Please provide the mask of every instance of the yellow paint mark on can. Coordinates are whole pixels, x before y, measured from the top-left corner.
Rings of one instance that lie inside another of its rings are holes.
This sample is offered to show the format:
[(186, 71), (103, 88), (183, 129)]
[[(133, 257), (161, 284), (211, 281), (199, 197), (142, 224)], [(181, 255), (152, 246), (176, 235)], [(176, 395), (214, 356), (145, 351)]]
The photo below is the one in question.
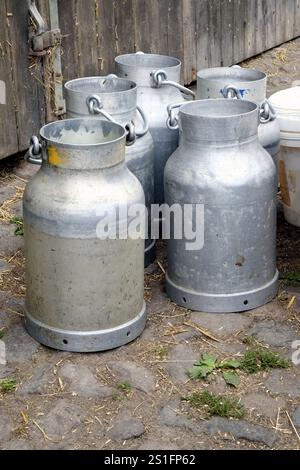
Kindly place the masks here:
[(59, 166), (63, 164), (65, 160), (62, 155), (60, 155), (56, 147), (50, 146), (48, 148), (48, 159), (49, 163), (55, 166)]

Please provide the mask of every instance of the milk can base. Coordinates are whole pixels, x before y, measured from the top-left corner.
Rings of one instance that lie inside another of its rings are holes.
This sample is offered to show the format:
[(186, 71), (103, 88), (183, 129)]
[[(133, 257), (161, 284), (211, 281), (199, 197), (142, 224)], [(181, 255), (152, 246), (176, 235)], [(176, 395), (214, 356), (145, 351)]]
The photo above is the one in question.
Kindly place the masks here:
[(156, 258), (156, 240), (152, 240), (152, 243), (148, 246), (146, 246), (144, 253), (145, 258), (144, 261), (144, 267), (146, 268), (154, 262)]
[(145, 327), (147, 315), (145, 301), (143, 307), (139, 315), (129, 322), (114, 328), (104, 330), (83, 332), (77, 331), (68, 331), (50, 327), (36, 320), (27, 312), (25, 316), (25, 326), (28, 333), (37, 341), (44, 345), (54, 349), (72, 352), (98, 352), (116, 348), (131, 342), (139, 336), (143, 331)]
[(166, 278), (166, 287), (167, 293), (171, 300), (178, 305), (191, 310), (212, 313), (230, 313), (248, 311), (264, 305), (273, 300), (273, 298), (277, 295), (279, 274), (277, 271), (275, 276), (271, 282), (259, 289), (243, 293), (223, 295), (205, 294), (183, 289), (173, 283), (167, 275)]

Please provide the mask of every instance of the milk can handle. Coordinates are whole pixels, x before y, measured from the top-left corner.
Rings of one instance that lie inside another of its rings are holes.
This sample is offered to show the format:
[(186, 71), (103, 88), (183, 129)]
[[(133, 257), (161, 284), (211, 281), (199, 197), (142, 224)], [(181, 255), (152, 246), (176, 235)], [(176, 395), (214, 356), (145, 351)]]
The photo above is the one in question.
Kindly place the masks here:
[(41, 165), (42, 163), (42, 147), (37, 136), (32, 136), (30, 141), (30, 145), (29, 149), (26, 153), (24, 159), (30, 163), (32, 164)]
[(227, 84), (229, 85), (224, 86), (221, 92), (224, 98), (233, 98), (242, 99), (242, 96), (240, 91), (235, 85)]
[(267, 98), (262, 104), (260, 107), (260, 122), (261, 124), (265, 124), (271, 121), (274, 121), (276, 117), (276, 112), (272, 105), (271, 104)]
[(167, 86), (172, 86), (176, 88), (185, 94), (193, 96), (195, 99), (195, 93), (191, 90), (183, 86), (176, 82), (168, 80), (167, 75), (167, 73), (163, 70), (156, 70), (151, 73), (154, 88), (162, 88), (160, 87), (164, 85)]
[(93, 115), (98, 114), (103, 115), (106, 119), (110, 121), (118, 124), (117, 122), (110, 114), (103, 110), (103, 105), (101, 100), (99, 96), (97, 95), (91, 95), (86, 100), (89, 111), (89, 113)]
[(142, 119), (143, 123), (143, 129), (140, 131), (136, 131), (136, 136), (139, 137), (143, 137), (149, 130), (149, 125), (148, 120), (144, 112), (141, 107), (137, 105), (137, 110), (139, 113)]
[[(259, 109), (260, 115), (260, 122), (261, 124), (265, 124), (276, 119), (276, 112), (272, 106), (268, 99), (267, 99), (260, 105)], [(241, 93), (238, 89), (238, 88), (233, 85), (226, 85), (222, 90), (221, 92), (225, 99), (226, 98), (233, 98), (242, 99), (242, 97)]]
[(167, 126), (169, 130), (178, 130), (179, 127), (178, 122), (178, 118), (175, 114), (175, 110), (183, 105), (183, 103), (178, 103), (176, 104), (172, 104), (167, 106), (168, 117), (167, 122)]
[[(86, 101), (90, 114), (95, 115), (95, 114), (100, 115), (104, 117), (109, 121), (120, 125), (111, 115), (102, 109), (103, 105), (101, 99), (97, 94), (88, 96)], [(136, 138), (135, 125), (131, 122), (124, 126), (126, 131), (126, 144), (127, 146), (131, 145), (135, 142)]]

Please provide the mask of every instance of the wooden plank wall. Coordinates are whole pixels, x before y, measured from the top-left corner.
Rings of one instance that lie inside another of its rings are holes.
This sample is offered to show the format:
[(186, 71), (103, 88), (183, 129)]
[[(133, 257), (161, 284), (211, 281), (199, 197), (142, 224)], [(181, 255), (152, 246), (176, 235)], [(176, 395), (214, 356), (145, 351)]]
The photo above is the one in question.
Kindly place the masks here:
[[(196, 79), (196, 72), (201, 68), (222, 65), (232, 65), (300, 35), (300, 0), (58, 0), (60, 23), (63, 36), (63, 52), (62, 59), (64, 80), (84, 76), (109, 73), (114, 71), (114, 57), (119, 54), (141, 50), (145, 52), (160, 53), (176, 56), (183, 61), (182, 80), (186, 85)], [(47, 60), (28, 58), (28, 20), (26, 0), (0, 0), (0, 79), (5, 81), (7, 88), (7, 105), (0, 105), (0, 158), (23, 150), (27, 147), (29, 138), (51, 114), (49, 110), (50, 102), (45, 92), (47, 87)], [(37, 0), (37, 4), (47, 20), (48, 8), (48, 0)]]
[[(104, 74), (114, 71), (113, 57), (118, 54), (137, 51), (167, 54), (179, 57), (184, 63), (182, 80), (187, 84), (195, 79), (196, 71), (201, 68), (222, 65), (232, 65), (250, 57), (296, 37), (300, 34), (300, 0), (84, 0), (59, 0), (61, 26), (64, 36), (64, 78), (68, 79), (84, 75)], [(69, 51), (72, 59), (68, 61)]]

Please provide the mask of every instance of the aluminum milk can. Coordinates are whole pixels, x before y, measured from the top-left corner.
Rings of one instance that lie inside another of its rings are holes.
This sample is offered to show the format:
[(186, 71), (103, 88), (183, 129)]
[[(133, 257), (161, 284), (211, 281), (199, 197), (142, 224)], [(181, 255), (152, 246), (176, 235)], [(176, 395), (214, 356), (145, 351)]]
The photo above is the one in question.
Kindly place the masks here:
[[(91, 77), (81, 78), (70, 81), (65, 84), (65, 92), (67, 117), (72, 118), (89, 116), (118, 122), (127, 129), (126, 163), (131, 172), (138, 178), (143, 187), (149, 216), (148, 224), (150, 236), (151, 230), (151, 219), (150, 212), (151, 206), (154, 202), (154, 143), (149, 130), (147, 120), (141, 108), (137, 106), (137, 87), (135, 83), (129, 80), (119, 78), (113, 74), (105, 77)], [(149, 235), (145, 241), (145, 268), (155, 261), (155, 240), (152, 240)]]
[(143, 298), (144, 258), (144, 239), (113, 237), (113, 231), (105, 238), (99, 231), (99, 222), (105, 220), (109, 228), (115, 216), (115, 232), (121, 234), (129, 223), (128, 213), (122, 209), (135, 204), (144, 204), (144, 195), (141, 184), (125, 165), (125, 131), (122, 126), (110, 122), (88, 118), (53, 122), (40, 130), (41, 144), (35, 136), (29, 151), (29, 161), (41, 164), (41, 168), (26, 186), (24, 197), (24, 217), (27, 291), (26, 296), (26, 328), (35, 339), (51, 348), (79, 352), (88, 352), (105, 350), (125, 344), (136, 338), (144, 329), (146, 317), (145, 303)]
[(252, 69), (248, 69), (237, 66), (231, 67), (221, 67), (206, 69), (199, 71), (197, 75), (197, 99), (220, 98), (238, 98), (256, 102), (260, 107), (260, 125), (258, 131), (259, 139), (262, 146), (267, 150), (274, 160), (277, 166), (278, 162), (280, 149), (280, 129), (275, 112), (266, 98), (267, 88), (267, 77), (265, 73)]
[[(260, 111), (255, 103), (244, 100), (229, 100), (220, 99), (195, 101), (181, 106), (179, 113), (179, 126), (182, 134), (179, 147), (168, 161), (165, 170), (165, 191), (166, 201), (169, 206), (176, 204), (192, 209), (194, 216), (186, 216), (183, 239), (176, 239), (172, 234), (168, 246), (167, 292), (173, 302), (181, 306), (194, 310), (213, 312), (237, 312), (252, 309), (271, 301), (277, 291), (278, 272), (276, 268), (276, 203), (277, 187), (276, 168), (273, 160), (259, 143), (257, 131)], [(197, 236), (187, 237), (186, 233), (191, 234), (191, 229)], [(191, 244), (192, 237), (195, 242)]]
[(175, 103), (184, 102), (184, 97), (183, 93), (194, 96), (193, 92), (179, 84), (181, 68), (181, 64), (180, 60), (168, 56), (152, 54), (146, 54), (140, 52), (118, 56), (115, 58), (117, 75), (133, 81), (138, 85), (138, 103), (145, 112), (149, 122), (149, 128), (155, 144), (155, 176), (154, 180), (155, 188), (155, 203), (160, 204), (164, 202), (164, 197), (163, 178), (165, 165), (170, 155), (174, 152), (178, 145), (178, 131), (172, 132), (167, 126), (167, 106)]

